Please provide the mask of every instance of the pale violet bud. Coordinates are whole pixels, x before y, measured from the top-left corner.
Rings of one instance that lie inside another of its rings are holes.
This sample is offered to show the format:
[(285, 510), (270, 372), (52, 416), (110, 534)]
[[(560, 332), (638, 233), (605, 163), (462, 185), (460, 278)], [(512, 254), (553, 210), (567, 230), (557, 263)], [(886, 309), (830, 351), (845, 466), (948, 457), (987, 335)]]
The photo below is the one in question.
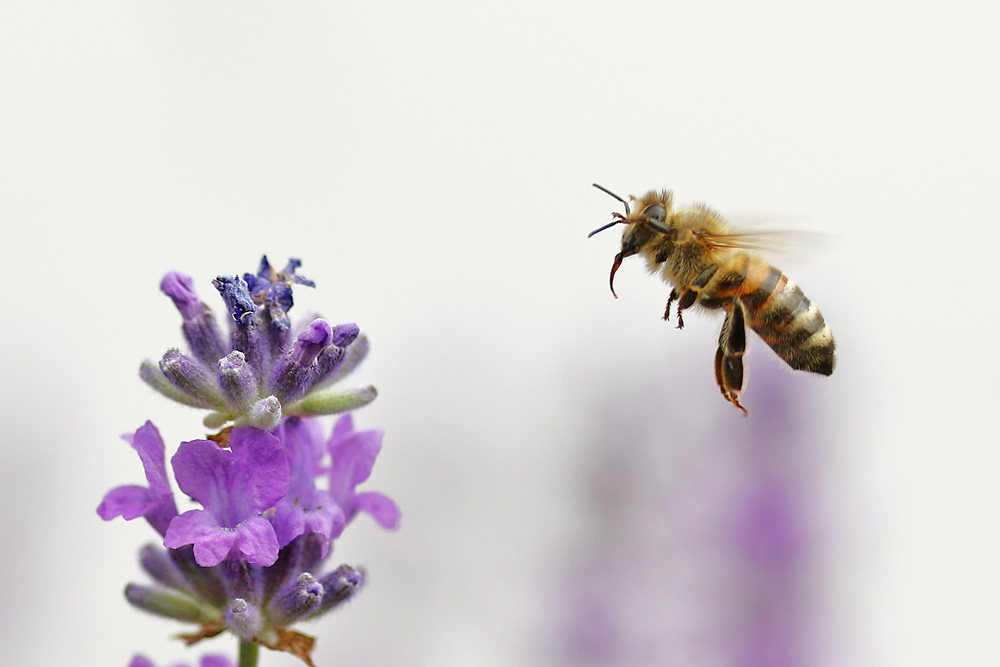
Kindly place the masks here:
[(353, 597), (356, 591), (360, 589), (364, 582), (364, 571), (346, 565), (342, 565), (334, 570), (322, 576), (319, 580), (324, 592), (322, 601), (314, 616), (323, 614)]
[(130, 584), (126, 587), (125, 594), (126, 598), (133, 606), (153, 614), (187, 622), (206, 623), (219, 620), (218, 613), (211, 608), (183, 593), (175, 590), (155, 588)]
[(187, 582), (168, 552), (162, 548), (152, 544), (148, 544), (140, 550), (140, 563), (144, 570), (157, 582), (170, 588), (179, 589), (187, 589)]
[(175, 349), (170, 349), (163, 357), (159, 364), (160, 369), (169, 381), (179, 390), (192, 398), (202, 402), (203, 407), (226, 407), (215, 380), (201, 363)]
[(313, 375), (310, 379), (311, 387), (318, 388), (334, 383), (351, 373), (367, 356), (369, 349), (369, 343), (367, 337), (363, 335), (358, 335), (349, 346), (345, 348), (342, 355), (338, 355), (328, 360), (324, 360), (325, 353), (330, 351), (330, 347), (321, 355), (313, 369)]
[(161, 290), (172, 299), (183, 319), (182, 331), (194, 357), (210, 367), (225, 354), (225, 346), (214, 317), (210, 308), (201, 302), (194, 288), (192, 278), (183, 274), (172, 271), (165, 275), (160, 284)]
[(311, 323), (300, 333), (289, 351), (283, 356), (274, 369), (269, 389), (284, 402), (290, 402), (302, 396), (308, 387), (307, 382), (313, 363), (323, 350), (330, 345), (332, 338), (332, 328), (325, 320), (317, 319)]
[(312, 574), (305, 572), (299, 575), (297, 580), (288, 585), (273, 598), (269, 605), (269, 615), (273, 622), (279, 625), (290, 625), (313, 614), (318, 611), (324, 597), (324, 587)]
[(246, 362), (245, 355), (237, 349), (218, 361), (218, 380), (222, 391), (231, 406), (238, 412), (248, 412), (259, 398), (259, 386), (253, 370)]
[(335, 326), (332, 330), (331, 343), (337, 347), (345, 348), (353, 342), (358, 336), (360, 332), (359, 327), (353, 323), (348, 323)]
[(179, 403), (193, 407), (201, 408), (212, 407), (205, 405), (204, 401), (198, 398), (190, 396), (182, 391), (171, 382), (161, 370), (159, 366), (151, 361), (147, 360), (140, 365), (140, 378), (148, 385), (164, 396)]
[(282, 417), (282, 406), (280, 401), (274, 396), (269, 396), (257, 402), (250, 411), (247, 418), (249, 425), (262, 430), (269, 430), (280, 424)]
[(243, 639), (250, 640), (257, 638), (263, 626), (263, 620), (259, 610), (255, 606), (248, 604), (243, 598), (236, 598), (225, 612), (225, 620), (227, 625), (232, 632)]
[(347, 412), (364, 406), (372, 402), (377, 396), (376, 389), (372, 386), (345, 390), (334, 390), (309, 394), (301, 400), (287, 407), (286, 414), (307, 416), (326, 415)]

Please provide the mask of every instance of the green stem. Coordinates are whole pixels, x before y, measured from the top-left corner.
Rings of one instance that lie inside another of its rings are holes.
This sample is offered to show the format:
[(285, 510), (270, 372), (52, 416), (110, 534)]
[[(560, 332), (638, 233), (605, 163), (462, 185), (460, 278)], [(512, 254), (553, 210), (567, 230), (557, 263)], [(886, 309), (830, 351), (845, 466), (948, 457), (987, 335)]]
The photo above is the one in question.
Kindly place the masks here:
[(259, 645), (250, 641), (240, 640), (239, 647), (239, 656), (238, 667), (257, 667), (259, 651)]

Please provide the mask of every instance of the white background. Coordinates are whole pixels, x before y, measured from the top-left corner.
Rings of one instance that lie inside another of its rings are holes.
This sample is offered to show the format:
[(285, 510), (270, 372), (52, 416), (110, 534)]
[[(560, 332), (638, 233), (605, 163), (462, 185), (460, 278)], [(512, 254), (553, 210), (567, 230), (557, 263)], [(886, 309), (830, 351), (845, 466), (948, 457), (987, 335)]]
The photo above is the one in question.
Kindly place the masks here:
[[(542, 665), (566, 661), (558, 627), (566, 610), (563, 567), (585, 546), (615, 549), (615, 537), (592, 529), (586, 479), (597, 460), (631, 444), (626, 437), (593, 439), (594, 424), (642, 421), (652, 432), (709, 434), (700, 440), (664, 437), (663, 448), (703, 456), (740, 450), (754, 425), (720, 400), (710, 371), (719, 320), (692, 315), (682, 333), (658, 320), (668, 289), (630, 261), (619, 271), (617, 302), (606, 287), (618, 231), (586, 238), (619, 204), (590, 186), (594, 180), (624, 195), (670, 187), (679, 202), (704, 201), (731, 217), (774, 218), (831, 239), (819, 254), (781, 264), (822, 308), (839, 341), (839, 367), (831, 379), (781, 373), (802, 415), (803, 447), (821, 451), (822, 473), (801, 481), (821, 509), (809, 521), (826, 545), (810, 563), (821, 636), (805, 664), (988, 665), (1000, 663), (1000, 544), (996, 538), (1000, 444), (990, 421), (997, 407), (996, 194), (1000, 150), (999, 11), (979, 2), (556, 3), (533, 1), (493, 3), (34, 2), (0, 8), (0, 220), (4, 261), (0, 556), (0, 624), (5, 664), (123, 665), (139, 650), (162, 666), (197, 656), (167, 636), (184, 628), (131, 610), (120, 595), (126, 581), (144, 581), (134, 551), (154, 535), (142, 522), (102, 524), (93, 510), (109, 487), (142, 481), (138, 462), (118, 436), (152, 418), (170, 444), (204, 435), (198, 413), (162, 401), (137, 380), (138, 363), (180, 343), (179, 318), (156, 285), (170, 268), (194, 275), (205, 301), (216, 304), (210, 281), (217, 273), (251, 271), (265, 251), (277, 265), (296, 255), (319, 290), (297, 290), (298, 310), (359, 323), (372, 339), (372, 354), (355, 379), (379, 387), (380, 398), (357, 416), (358, 426), (386, 428), (385, 448), (369, 487), (393, 495), (404, 509), (402, 531), (392, 535), (361, 519), (338, 544), (336, 559), (366, 565), (373, 583), (352, 605), (306, 630), (319, 636), (319, 665)], [(751, 370), (780, 364), (755, 340)], [(752, 413), (764, 411), (752, 377), (744, 397)], [(608, 658), (608, 664), (662, 664), (654, 657)], [(261, 665), (296, 665), (294, 659), (266, 654)], [(589, 575), (628, 581), (628, 570)], [(232, 651), (232, 640), (214, 640), (210, 650)]]

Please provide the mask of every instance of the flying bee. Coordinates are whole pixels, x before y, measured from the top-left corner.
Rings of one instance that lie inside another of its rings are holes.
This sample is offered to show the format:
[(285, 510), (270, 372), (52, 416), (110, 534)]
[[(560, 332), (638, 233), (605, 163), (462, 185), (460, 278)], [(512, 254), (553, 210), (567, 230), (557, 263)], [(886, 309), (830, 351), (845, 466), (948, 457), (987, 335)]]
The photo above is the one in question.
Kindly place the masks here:
[(593, 185), (624, 204), (625, 214), (614, 212), (612, 222), (591, 232), (588, 238), (617, 224), (624, 224), (621, 249), (614, 258), (609, 281), (614, 297), (614, 277), (624, 258), (639, 254), (644, 257), (650, 272), (657, 273), (672, 287), (663, 316), (666, 321), (670, 318), (671, 305), (676, 301), (677, 328), (683, 328), (683, 311), (695, 305), (725, 313), (714, 364), (716, 381), (724, 398), (748, 415), (738, 399), (744, 383), (743, 357), (746, 350), (746, 325), (752, 329), (793, 369), (831, 375), (835, 364), (835, 343), (830, 329), (817, 308), (793, 281), (752, 250), (760, 248), (759, 235), (735, 233), (717, 213), (702, 205), (673, 209), (671, 192), (653, 190), (634, 201), (636, 210), (633, 214), (628, 201), (598, 184)]

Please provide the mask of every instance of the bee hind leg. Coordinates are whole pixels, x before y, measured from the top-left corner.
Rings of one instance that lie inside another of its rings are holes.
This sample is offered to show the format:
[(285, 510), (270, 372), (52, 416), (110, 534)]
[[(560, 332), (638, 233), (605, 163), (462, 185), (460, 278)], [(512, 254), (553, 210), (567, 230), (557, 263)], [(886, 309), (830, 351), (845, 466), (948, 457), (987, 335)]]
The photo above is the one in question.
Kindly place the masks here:
[(715, 358), (715, 374), (717, 383), (724, 398), (748, 416), (749, 412), (739, 403), (739, 395), (744, 383), (744, 370), (743, 359), (746, 349), (746, 331), (744, 314), (741, 305), (736, 301), (728, 311), (720, 335), (719, 344)]

